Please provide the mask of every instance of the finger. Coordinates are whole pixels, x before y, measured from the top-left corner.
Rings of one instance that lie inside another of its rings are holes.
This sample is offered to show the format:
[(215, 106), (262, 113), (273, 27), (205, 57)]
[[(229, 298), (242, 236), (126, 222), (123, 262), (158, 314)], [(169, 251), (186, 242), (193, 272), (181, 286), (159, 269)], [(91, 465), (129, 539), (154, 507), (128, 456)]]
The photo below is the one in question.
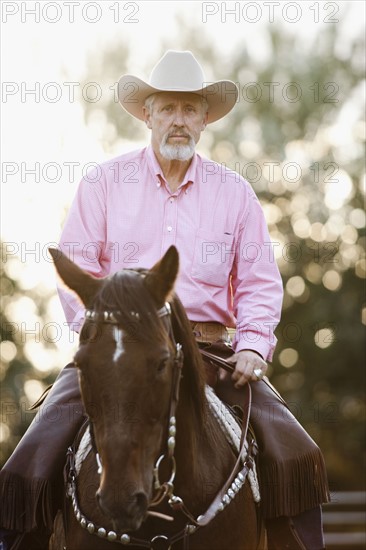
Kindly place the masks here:
[(225, 370), (222, 368), (220, 368), (218, 374), (220, 382), (221, 381), (228, 379), (230, 377), (230, 373)]
[(235, 369), (235, 370), (232, 375), (232, 380), (235, 382), (237, 382), (241, 377), (244, 373)]
[(247, 384), (249, 380), (245, 374), (241, 375), (237, 382), (236, 382), (234, 386), (237, 390), (238, 389), (242, 387), (246, 384)]
[(237, 363), (233, 374), (232, 375), (232, 381), (237, 382), (242, 378), (240, 377), (244, 377), (247, 381), (250, 380), (252, 373), (252, 369), (249, 364), (245, 364), (245, 365)]
[(239, 386), (241, 386), (251, 379), (252, 369), (250, 369), (247, 364), (246, 366), (241, 368), (240, 370), (236, 368), (232, 376), (232, 380), (233, 380), (235, 384), (239, 384)]

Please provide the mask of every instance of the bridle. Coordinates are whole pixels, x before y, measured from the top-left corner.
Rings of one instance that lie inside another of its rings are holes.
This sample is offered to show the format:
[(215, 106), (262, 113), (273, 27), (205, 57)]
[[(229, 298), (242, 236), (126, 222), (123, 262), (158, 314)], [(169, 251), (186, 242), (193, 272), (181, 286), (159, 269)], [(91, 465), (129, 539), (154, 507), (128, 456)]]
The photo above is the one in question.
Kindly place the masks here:
[[(166, 453), (160, 455), (156, 462), (153, 472), (155, 493), (148, 507), (156, 507), (166, 499), (173, 512), (180, 511), (188, 520), (184, 528), (169, 538), (164, 535), (155, 536), (150, 540), (136, 538), (126, 533), (119, 534), (114, 531), (95, 524), (86, 518), (79, 507), (76, 487), (75, 448), (69, 447), (67, 455), (67, 496), (71, 498), (75, 516), (80, 526), (92, 534), (96, 535), (105, 540), (124, 545), (132, 545), (150, 549), (169, 550), (174, 543), (183, 539), (187, 545), (189, 536), (210, 523), (215, 516), (226, 508), (244, 485), (248, 472), (253, 468), (256, 451), (256, 445), (254, 440), (248, 442), (248, 451), (246, 445), (251, 404), (251, 389), (249, 384), (246, 385), (248, 396), (248, 402), (245, 411), (239, 454), (233, 469), (224, 485), (208, 508), (205, 513), (195, 518), (189, 511), (180, 497), (174, 494), (174, 482), (176, 471), (176, 463), (174, 454), (176, 439), (176, 411), (179, 399), (179, 391), (183, 365), (183, 353), (181, 344), (175, 342), (171, 321), (171, 305), (167, 302), (155, 313), (163, 320), (175, 350), (170, 400), (166, 442)], [(116, 315), (111, 311), (98, 312), (91, 310), (86, 310), (86, 319), (90, 321), (111, 324), (118, 327), (119, 323)], [(164, 482), (160, 481), (159, 469), (165, 458), (171, 461), (171, 473), (169, 479)], [(149, 510), (147, 514), (171, 521), (173, 517)], [(103, 466), (99, 454), (95, 448), (98, 473), (101, 474)], [(132, 317), (138, 320), (138, 313), (131, 312)]]
[[(159, 477), (159, 468), (165, 457), (163, 453), (157, 460), (154, 470), (154, 489), (164, 494), (156, 495), (150, 505), (157, 505), (163, 500), (164, 496), (168, 495), (173, 488), (173, 482), (175, 478), (176, 464), (174, 454), (175, 446), (176, 424), (176, 409), (178, 404), (181, 375), (183, 364), (183, 354), (181, 344), (177, 343), (176, 344), (170, 321), (171, 309), (170, 303), (166, 302), (163, 307), (156, 311), (158, 318), (167, 319), (166, 328), (175, 349), (175, 355), (173, 361), (173, 369), (169, 411), (168, 436), (166, 441), (167, 447), (167, 456), (172, 464), (172, 471), (171, 476), (168, 482), (160, 484)], [(118, 327), (119, 322), (116, 316), (113, 312), (105, 311), (101, 313), (90, 310), (86, 310), (86, 319), (90, 321), (98, 321)], [(101, 459), (95, 445), (95, 451), (97, 466), (97, 471), (100, 476), (103, 468)], [(135, 312), (130, 312), (131, 318), (139, 319), (139, 314)]]

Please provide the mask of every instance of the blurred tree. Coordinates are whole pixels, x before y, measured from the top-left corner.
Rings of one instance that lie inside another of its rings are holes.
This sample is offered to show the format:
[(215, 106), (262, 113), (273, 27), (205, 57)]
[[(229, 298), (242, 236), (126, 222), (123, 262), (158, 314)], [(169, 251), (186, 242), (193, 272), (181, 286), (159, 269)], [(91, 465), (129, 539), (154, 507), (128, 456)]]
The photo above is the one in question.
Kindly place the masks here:
[(41, 394), (48, 385), (54, 381), (57, 371), (50, 363), (51, 355), (46, 356), (48, 363), (45, 369), (41, 370), (34, 365), (30, 359), (30, 349), (35, 342), (37, 348), (46, 347), (50, 349), (55, 346), (51, 342), (42, 337), (42, 327), (45, 326), (47, 305), (50, 296), (45, 296), (43, 292), (39, 293), (37, 287), (28, 292), (28, 297), (18, 283), (24, 266), (17, 257), (13, 256), (10, 260), (6, 258), (6, 254), (1, 243), (0, 285), (2, 297), (0, 311), (0, 357), (1, 361), (0, 376), (1, 417), (0, 422), (0, 464), (4, 463), (11, 453), (34, 417), (34, 412), (29, 411), (29, 407)]

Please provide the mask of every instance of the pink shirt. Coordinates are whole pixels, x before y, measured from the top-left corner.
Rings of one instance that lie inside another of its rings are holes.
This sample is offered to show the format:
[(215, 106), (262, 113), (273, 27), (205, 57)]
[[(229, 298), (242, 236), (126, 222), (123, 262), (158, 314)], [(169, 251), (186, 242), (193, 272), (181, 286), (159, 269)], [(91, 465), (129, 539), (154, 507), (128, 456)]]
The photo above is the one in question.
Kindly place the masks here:
[[(280, 319), (282, 300), (282, 287), (281, 278), (274, 258), (270, 239), (261, 207), (253, 189), (238, 173), (231, 171), (219, 164), (195, 154), (183, 181), (175, 193), (171, 193), (151, 146), (119, 156), (97, 167), (82, 180), (66, 221), (60, 242), (62, 251), (81, 267), (98, 277), (104, 277), (123, 268), (150, 268), (173, 243), (177, 247), (180, 257), (180, 269), (175, 289), (185, 307), (189, 319), (195, 321), (217, 321), (228, 327), (236, 327), (236, 335), (233, 344), (235, 350), (254, 349), (266, 359), (271, 359), (276, 342), (273, 332)], [(59, 293), (67, 320), (72, 329), (79, 330), (85, 311), (79, 300), (65, 288), (60, 288)]]

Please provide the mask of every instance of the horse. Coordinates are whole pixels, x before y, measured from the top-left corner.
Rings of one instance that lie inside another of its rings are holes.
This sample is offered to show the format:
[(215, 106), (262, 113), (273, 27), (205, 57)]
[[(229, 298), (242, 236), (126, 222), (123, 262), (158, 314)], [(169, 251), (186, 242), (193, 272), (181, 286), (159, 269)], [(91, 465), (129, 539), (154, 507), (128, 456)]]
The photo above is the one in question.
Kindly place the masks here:
[(49, 550), (113, 550), (124, 545), (129, 549), (182, 550), (256, 550), (264, 547), (261, 529), (260, 510), (245, 475), (254, 463), (248, 449), (240, 461), (208, 404), (204, 365), (184, 308), (174, 291), (174, 285), (179, 269), (179, 254), (173, 245), (151, 269), (123, 270), (103, 279), (97, 279), (80, 268), (57, 249), (50, 249), (58, 273), (65, 284), (78, 295), (86, 308), (86, 316), (80, 335), (79, 346), (74, 358), (74, 367), (78, 370), (81, 395), (88, 421), (92, 449), (86, 456), (75, 475), (75, 455), (71, 453), (64, 511), (57, 514)]

